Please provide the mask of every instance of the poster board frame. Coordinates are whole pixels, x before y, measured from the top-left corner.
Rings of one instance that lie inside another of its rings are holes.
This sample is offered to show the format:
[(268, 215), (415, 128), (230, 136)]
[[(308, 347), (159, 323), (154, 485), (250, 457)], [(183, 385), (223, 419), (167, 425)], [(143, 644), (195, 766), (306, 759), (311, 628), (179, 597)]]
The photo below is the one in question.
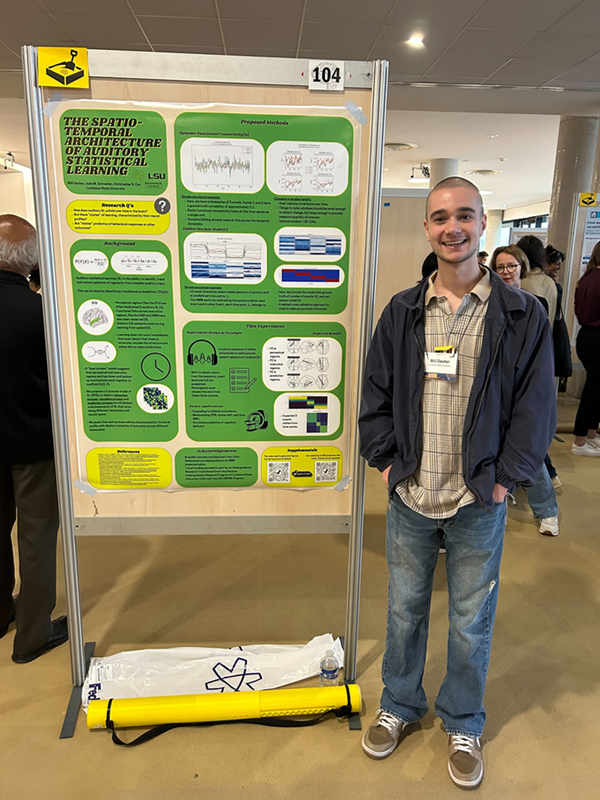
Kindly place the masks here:
[[(44, 123), (45, 110), (42, 89), (37, 84), (37, 47), (23, 47), (24, 74), (40, 252), (40, 264), (44, 278), (43, 302), (53, 422), (71, 654), (71, 668), (74, 691), (70, 705), (71, 711), (78, 708), (77, 693), (84, 681), (90, 649), (84, 646), (77, 559), (76, 536), (87, 524), (91, 534), (109, 533), (90, 517), (75, 517), (67, 413), (68, 401), (65, 388), (56, 268), (46, 135)], [(328, 528), (326, 516), (311, 517), (317, 532), (349, 531), (348, 583), (345, 632), (345, 679), (350, 682), (356, 679), (360, 579), (362, 554), (365, 466), (358, 447), (357, 411), (360, 399), (363, 368), (372, 330), (378, 243), (388, 71), (387, 61), (346, 62), (346, 90), (354, 88), (370, 90), (370, 114), (362, 286), (355, 289), (360, 295), (360, 316), (355, 361), (353, 368), (354, 419), (349, 420), (354, 444), (350, 467), (351, 512)], [(268, 59), (243, 57), (91, 50), (89, 54), (90, 76), (96, 79), (183, 81), (205, 84), (251, 84), (268, 87), (282, 86), (308, 87), (308, 61), (303, 59)], [(310, 532), (305, 517), (298, 518), (292, 526), (289, 517), (269, 517), (270, 530), (282, 532), (282, 525), (287, 525), (285, 532)], [(191, 518), (189, 533), (221, 533), (231, 529), (231, 518), (222, 514), (211, 530), (200, 530)], [(264, 518), (248, 517), (245, 532), (270, 532)], [(155, 530), (149, 530), (145, 516), (144, 534), (164, 532), (166, 517), (155, 517)], [(135, 533), (136, 515), (127, 516), (127, 533)], [(119, 523), (119, 517), (108, 517), (111, 533)]]

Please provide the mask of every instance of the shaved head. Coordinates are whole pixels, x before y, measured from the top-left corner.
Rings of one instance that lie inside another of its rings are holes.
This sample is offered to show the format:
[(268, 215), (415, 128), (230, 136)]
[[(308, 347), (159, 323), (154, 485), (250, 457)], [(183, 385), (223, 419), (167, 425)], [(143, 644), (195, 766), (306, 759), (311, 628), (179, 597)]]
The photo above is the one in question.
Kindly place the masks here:
[(480, 213), (483, 214), (483, 202), (477, 186), (467, 179), (457, 176), (451, 176), (437, 183), (429, 193), (426, 203), (426, 217), (429, 213), (430, 197), (439, 190), (449, 189), (462, 188), (472, 189), (477, 194)]
[(18, 216), (10, 214), (0, 215), (0, 270), (14, 272), (28, 277), (32, 270), (38, 266), (37, 237), (35, 228), (26, 220)]

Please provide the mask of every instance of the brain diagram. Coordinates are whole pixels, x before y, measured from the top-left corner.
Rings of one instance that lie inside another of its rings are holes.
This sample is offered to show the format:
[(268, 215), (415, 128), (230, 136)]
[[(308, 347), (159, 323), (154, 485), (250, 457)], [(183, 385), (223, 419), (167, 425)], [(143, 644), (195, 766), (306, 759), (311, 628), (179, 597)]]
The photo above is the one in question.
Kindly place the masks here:
[(326, 339), (313, 340), (309, 339), (293, 339), (288, 342), (287, 370), (293, 374), (288, 374), (287, 381), (288, 387), (293, 389), (306, 388), (326, 389), (329, 384), (329, 378), (327, 374), (331, 364), (326, 356), (330, 349), (330, 342)]
[(82, 322), (84, 326), (94, 329), (109, 324), (110, 321), (107, 315), (101, 308), (96, 307), (92, 307), (84, 310), (82, 317)]

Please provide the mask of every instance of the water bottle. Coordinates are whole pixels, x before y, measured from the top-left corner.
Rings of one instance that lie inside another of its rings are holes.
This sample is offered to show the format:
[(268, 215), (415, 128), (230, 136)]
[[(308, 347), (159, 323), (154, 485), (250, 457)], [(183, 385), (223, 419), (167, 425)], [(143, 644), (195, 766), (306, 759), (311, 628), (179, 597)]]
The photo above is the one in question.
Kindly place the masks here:
[(339, 686), (339, 663), (332, 650), (327, 650), (325, 655), (320, 664), (320, 686), (322, 687)]

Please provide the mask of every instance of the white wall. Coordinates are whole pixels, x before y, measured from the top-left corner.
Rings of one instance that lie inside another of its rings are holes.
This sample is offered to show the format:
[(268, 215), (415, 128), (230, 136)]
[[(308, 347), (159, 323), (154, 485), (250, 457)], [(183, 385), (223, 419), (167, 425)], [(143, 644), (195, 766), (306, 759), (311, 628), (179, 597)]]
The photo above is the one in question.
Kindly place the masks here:
[(13, 214), (27, 218), (27, 213), (23, 177), (21, 173), (2, 169), (0, 166), (0, 214)]
[(521, 206), (506, 208), (504, 212), (503, 218), (505, 222), (516, 219), (538, 216), (548, 215), (550, 208), (550, 200), (539, 202)]
[(424, 259), (432, 251), (426, 238), (423, 226), (425, 214), (425, 197), (394, 197), (384, 196), (382, 200), (376, 300), (375, 309), (375, 321), (379, 318), (381, 312), (391, 297), (396, 293), (415, 284), (421, 277), (421, 267)]

